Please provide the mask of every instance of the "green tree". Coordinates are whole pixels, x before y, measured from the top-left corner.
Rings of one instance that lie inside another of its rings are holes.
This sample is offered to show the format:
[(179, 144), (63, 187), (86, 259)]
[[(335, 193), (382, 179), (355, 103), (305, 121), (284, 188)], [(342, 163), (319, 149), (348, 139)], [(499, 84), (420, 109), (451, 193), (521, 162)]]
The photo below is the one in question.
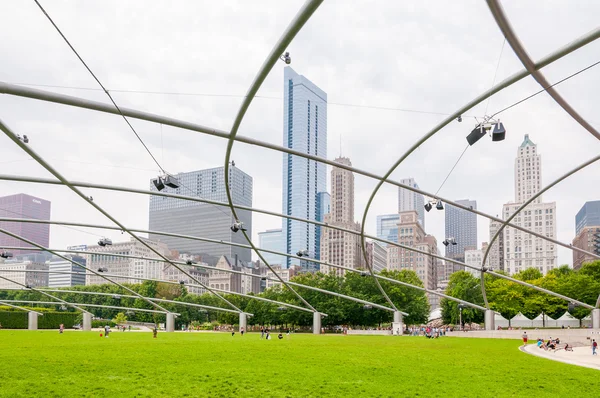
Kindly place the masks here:
[[(445, 294), (450, 296), (479, 305), (484, 305), (479, 278), (474, 277), (471, 273), (464, 271), (460, 271), (452, 274), (449, 281)], [(459, 324), (459, 308), (457, 302), (445, 298), (441, 300), (442, 316), (444, 323), (449, 324)], [(463, 324), (472, 322), (479, 323), (483, 322), (484, 316), (482, 311), (469, 307), (462, 308), (462, 318)]]
[(127, 317), (124, 313), (120, 312), (112, 319), (115, 324), (122, 325), (126, 323), (127, 321)]

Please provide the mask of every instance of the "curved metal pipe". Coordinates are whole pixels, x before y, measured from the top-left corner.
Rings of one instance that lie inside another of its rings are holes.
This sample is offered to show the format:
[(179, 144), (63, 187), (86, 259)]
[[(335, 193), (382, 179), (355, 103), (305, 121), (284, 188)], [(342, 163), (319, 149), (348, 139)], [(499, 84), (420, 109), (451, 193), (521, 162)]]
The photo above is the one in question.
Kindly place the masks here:
[[(286, 29), (269, 54), (260, 69), (249, 88), (236, 115), (229, 137), (225, 157), (225, 164), (224, 177), (228, 204), (236, 220), (239, 220), (236, 209), (233, 205), (233, 201), (230, 189), (229, 173), (230, 159), (232, 149), (238, 130), (247, 110), (263, 82), (281, 55), (297, 34), (321, 4), (324, 0), (307, 0)], [(261, 260), (277, 277), (281, 283), (293, 293), (308, 307), (313, 311), (317, 312), (315, 308), (309, 303), (298, 293), (282, 278), (277, 274), (255, 246), (248, 234), (242, 229), (242, 233), (254, 252), (258, 255)]]
[(504, 12), (502, 5), (496, 0), (487, 0), (488, 6), (498, 26), (515, 53), (521, 62), (532, 76), (549, 95), (554, 99), (557, 104), (585, 129), (595, 137), (600, 140), (600, 133), (577, 112), (556, 90), (547, 80), (542, 72), (536, 69), (534, 62), (528, 54), (512, 27)]
[[(20, 140), (14, 132), (0, 119), (0, 129), (17, 145), (34, 159), (39, 164), (49, 172), (63, 184), (114, 223), (120, 227), (123, 231), (128, 233), (144, 246), (158, 256), (168, 262), (169, 260), (158, 251), (131, 232), (115, 218), (98, 205), (89, 197), (85, 195), (76, 187), (72, 184), (32, 149)], [(139, 297), (155, 307), (167, 312), (167, 310), (158, 304), (150, 301), (142, 296)], [(214, 294), (233, 308), (241, 312), (241, 310), (215, 292)], [(202, 283), (182, 269), (173, 264), (180, 271), (193, 280), (202, 285)], [(125, 290), (137, 295), (137, 293), (123, 286)], [(205, 287), (210, 293), (211, 288)], [(38, 245), (28, 242), (36, 247)]]
[[(15, 305), (2, 301), (0, 301), (0, 305), (3, 305), (17, 309), (27, 312), (32, 312), (37, 314), (41, 316), (43, 316), (43, 313), (39, 312), (19, 306)], [(21, 290), (20, 288), (19, 290)]]
[[(490, 241), (483, 257), (482, 264), (482, 271), (484, 266), (486, 263), (489, 253), (494, 242), (510, 221), (512, 221), (523, 210), (530, 204), (538, 198), (544, 193), (565, 179), (586, 167), (600, 160), (600, 155), (599, 155), (585, 162), (566, 173), (539, 191), (526, 201), (511, 215), (507, 219), (496, 232)], [(484, 276), (484, 272), (481, 273), (481, 284), (484, 301), (487, 308), (489, 308), (489, 306), (485, 289)]]
[[(87, 291), (67, 290), (57, 289), (43, 288), (39, 288), (38, 290), (47, 292), (62, 293), (67, 293), (88, 295), (105, 296), (109, 296), (113, 297), (116, 295), (123, 298), (129, 298), (138, 299), (139, 297), (132, 295), (127, 295), (111, 293), (93, 292)], [(148, 298), (153, 301), (157, 301), (162, 303), (179, 304), (188, 307), (195, 307), (213, 310), (220, 311), (228, 312), (237, 314), (238, 312), (234, 310), (211, 306), (187, 302), (155, 298)], [(253, 314), (246, 313), (248, 315), (253, 316)], [(5, 289), (0, 289), (1, 290), (7, 290)]]
[(0, 228), (0, 232), (7, 235), (20, 240), (23, 242), (27, 243), (40, 250), (46, 251), (64, 260), (69, 261), (73, 264), (78, 266), (90, 272), (95, 275), (100, 277), (117, 286), (123, 289), (136, 295), (137, 297), (142, 299), (155, 307), (160, 309), (165, 310), (164, 308), (156, 304), (149, 301), (148, 299), (127, 287), (117, 282), (111, 280), (105, 277), (101, 274), (87, 267), (82, 264), (67, 258), (50, 249), (44, 247), (30, 240), (15, 234), (11, 232), (4, 229)]
[[(63, 300), (55, 296), (45, 292), (39, 290), (33, 287), (27, 287), (27, 285), (21, 283), (9, 278), (0, 275), (0, 279), (2, 279), (29, 290), (34, 291), (58, 301), (59, 302), (54, 304), (63, 304), (68, 305), (82, 312), (87, 313), (87, 311), (77, 306)], [(15, 270), (11, 270), (8, 272), (20, 272)], [(37, 271), (32, 270), (33, 273)]]
[[(96, 304), (74, 303), (67, 303), (73, 306), (75, 305), (85, 307), (101, 308), (125, 310), (137, 311), (141, 312), (160, 313), (167, 314), (172, 312), (166, 311), (155, 310), (135, 308), (102, 305)], [(56, 302), (33, 301), (23, 300), (5, 300), (6, 302), (17, 303), (37, 304), (50, 305), (56, 305)], [(176, 313), (171, 313), (178, 316), (182, 314)]]

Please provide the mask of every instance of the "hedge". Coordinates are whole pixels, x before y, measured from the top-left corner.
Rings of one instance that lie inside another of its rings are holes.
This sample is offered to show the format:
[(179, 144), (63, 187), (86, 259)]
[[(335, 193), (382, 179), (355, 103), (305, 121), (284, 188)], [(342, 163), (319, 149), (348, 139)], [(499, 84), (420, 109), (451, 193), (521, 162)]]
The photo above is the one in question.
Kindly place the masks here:
[[(61, 323), (63, 324), (65, 328), (72, 328), (76, 321), (78, 315), (77, 313), (55, 312), (45, 312), (43, 316), (38, 316), (38, 329), (58, 329)], [(28, 329), (28, 312), (4, 311), (0, 311), (0, 323), (4, 329)]]
[(107, 325), (108, 325), (112, 328), (117, 326), (116, 323), (111, 320), (105, 320), (99, 319), (101, 320), (92, 320), (92, 328), (102, 328)]

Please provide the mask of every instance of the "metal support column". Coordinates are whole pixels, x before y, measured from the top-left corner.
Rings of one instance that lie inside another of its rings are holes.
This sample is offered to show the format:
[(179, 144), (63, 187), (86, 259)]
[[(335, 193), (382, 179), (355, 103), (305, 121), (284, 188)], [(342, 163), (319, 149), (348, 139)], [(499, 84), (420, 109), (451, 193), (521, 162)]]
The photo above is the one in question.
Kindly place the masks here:
[(591, 313), (592, 321), (592, 328), (595, 329), (600, 329), (600, 309), (598, 308), (594, 309), (593, 309)]
[(244, 331), (244, 333), (247, 329), (247, 314), (243, 312), (239, 313), (239, 331), (240, 333), (243, 329)]
[(39, 314), (36, 312), (30, 311), (32, 312), (28, 312), (28, 330), (37, 330), (38, 328), (38, 318)]
[(166, 316), (166, 332), (174, 332), (175, 326), (175, 314), (171, 313), (167, 313)]
[(392, 334), (399, 335), (403, 335), (404, 328), (403, 321), (403, 316), (402, 312), (398, 311), (394, 311), (394, 315), (392, 327)]
[(92, 325), (92, 314), (88, 312), (84, 312), (83, 315), (82, 330), (85, 331), (91, 331)]
[(314, 312), (313, 315), (313, 334), (321, 334), (321, 313), (317, 312)]
[(495, 330), (495, 312), (492, 310), (486, 310), (485, 313), (485, 330)]

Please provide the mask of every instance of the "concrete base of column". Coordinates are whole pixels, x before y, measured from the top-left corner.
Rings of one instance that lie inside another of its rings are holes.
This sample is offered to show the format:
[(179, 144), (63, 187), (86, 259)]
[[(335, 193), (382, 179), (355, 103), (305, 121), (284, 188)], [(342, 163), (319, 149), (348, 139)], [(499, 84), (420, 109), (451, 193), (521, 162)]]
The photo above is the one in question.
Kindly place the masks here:
[(247, 329), (247, 314), (245, 313), (240, 313), (239, 316), (239, 327), (238, 331), (240, 332), (244, 329), (244, 333)]
[(37, 330), (38, 328), (38, 318), (39, 314), (35, 312), (29, 312), (28, 315), (28, 330)]
[(485, 330), (495, 330), (495, 311), (491, 310), (486, 310), (485, 313), (485, 317), (484, 321), (485, 326)]
[(91, 331), (92, 325), (92, 314), (90, 313), (84, 312), (83, 315), (82, 330), (85, 331)]
[(174, 332), (175, 326), (175, 315), (172, 313), (167, 313), (166, 316), (166, 332)]
[(592, 321), (592, 328), (595, 329), (600, 329), (600, 309), (596, 308), (597, 309), (593, 309), (591, 313)]
[(403, 316), (401, 312), (400, 311), (396, 311), (395, 310), (393, 319), (394, 319), (392, 326), (392, 334), (397, 335), (403, 335), (404, 328), (403, 321)]
[(317, 312), (314, 312), (313, 315), (313, 334), (321, 334), (321, 314)]

